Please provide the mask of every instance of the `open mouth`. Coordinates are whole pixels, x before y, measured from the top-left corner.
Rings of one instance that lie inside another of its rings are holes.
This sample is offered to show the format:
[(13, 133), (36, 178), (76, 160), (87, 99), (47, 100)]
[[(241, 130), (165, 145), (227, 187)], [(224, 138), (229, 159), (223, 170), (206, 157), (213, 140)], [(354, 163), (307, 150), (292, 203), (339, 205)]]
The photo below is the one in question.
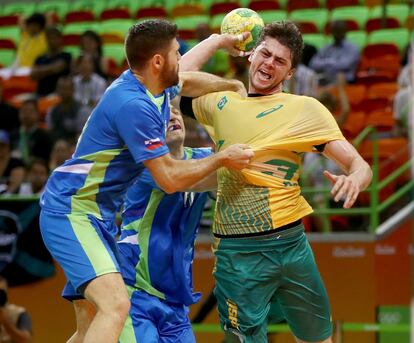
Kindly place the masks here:
[(271, 79), (271, 75), (265, 71), (261, 69), (258, 70), (258, 71), (261, 78), (266, 80), (270, 80)]
[(170, 125), (167, 130), (169, 132), (173, 131), (180, 130), (182, 129), (180, 125), (178, 124), (172, 124), (174, 125)]

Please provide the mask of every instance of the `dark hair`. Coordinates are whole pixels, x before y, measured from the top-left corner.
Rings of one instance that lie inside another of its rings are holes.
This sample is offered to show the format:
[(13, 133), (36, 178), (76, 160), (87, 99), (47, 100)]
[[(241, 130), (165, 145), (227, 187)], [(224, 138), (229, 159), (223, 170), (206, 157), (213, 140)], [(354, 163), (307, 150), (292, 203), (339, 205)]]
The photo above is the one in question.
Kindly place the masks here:
[(161, 19), (149, 19), (136, 24), (130, 28), (125, 41), (125, 47), (126, 57), (130, 68), (134, 68), (138, 66), (143, 66), (150, 58), (168, 47), (171, 42), (177, 35), (177, 26), (169, 21)]
[(33, 14), (25, 20), (26, 24), (37, 24), (43, 29), (45, 28), (46, 24), (46, 20), (44, 15), (40, 13), (35, 13)]
[(98, 52), (99, 56), (102, 56), (102, 40), (99, 34), (94, 31), (90, 30), (87, 30), (82, 33), (81, 38), (87, 37), (92, 39), (95, 40), (98, 46)]
[(31, 171), (35, 164), (36, 165), (40, 165), (44, 167), (47, 172), (48, 175), (49, 173), (49, 168), (48, 164), (44, 159), (40, 158), (33, 158), (32, 160), (31, 158), (29, 165), (27, 166), (27, 170), (30, 171)]
[(303, 50), (304, 45), (301, 33), (299, 29), (296, 24), (291, 21), (282, 21), (280, 22), (273, 22), (265, 26), (257, 43), (258, 45), (267, 37), (275, 38), (279, 43), (285, 46), (290, 49), (291, 53), (292, 64), (292, 68), (294, 68), (301, 62)]

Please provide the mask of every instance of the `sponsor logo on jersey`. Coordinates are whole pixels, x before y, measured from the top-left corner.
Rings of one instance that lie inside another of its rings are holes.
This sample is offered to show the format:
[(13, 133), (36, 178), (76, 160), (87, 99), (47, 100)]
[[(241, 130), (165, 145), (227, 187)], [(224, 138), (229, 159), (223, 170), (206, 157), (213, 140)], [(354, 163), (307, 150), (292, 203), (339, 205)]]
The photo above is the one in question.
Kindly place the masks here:
[(274, 112), (282, 108), (283, 107), (282, 103), (281, 105), (278, 105), (262, 112), (257, 115), (256, 118), (260, 119), (261, 118)]
[(222, 110), (228, 101), (227, 97), (225, 96), (221, 98), (217, 105), (218, 109), (221, 110)]
[(217, 146), (217, 151), (219, 151), (223, 145), (225, 141), (226, 140), (218, 140), (216, 144)]

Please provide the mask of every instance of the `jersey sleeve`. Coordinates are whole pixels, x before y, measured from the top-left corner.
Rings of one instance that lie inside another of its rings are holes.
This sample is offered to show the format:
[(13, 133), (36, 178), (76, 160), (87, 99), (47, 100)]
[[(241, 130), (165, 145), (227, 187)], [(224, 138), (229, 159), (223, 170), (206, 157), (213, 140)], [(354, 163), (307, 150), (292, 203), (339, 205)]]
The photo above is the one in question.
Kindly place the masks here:
[(321, 145), (334, 140), (343, 140), (345, 139), (334, 117), (325, 106), (315, 99), (310, 97), (306, 97), (302, 109), (299, 113), (288, 131), (288, 135), (301, 142), (304, 148), (304, 151), (315, 151), (315, 145)]
[(181, 88), (178, 84), (167, 89), (166, 92), (170, 100), (174, 99), (181, 91)]
[(116, 118), (116, 124), (119, 134), (128, 148), (136, 163), (140, 163), (144, 161), (159, 157), (169, 152), (168, 148), (165, 141), (165, 124), (162, 117), (159, 112), (148, 103), (136, 100), (133, 100), (124, 105)]

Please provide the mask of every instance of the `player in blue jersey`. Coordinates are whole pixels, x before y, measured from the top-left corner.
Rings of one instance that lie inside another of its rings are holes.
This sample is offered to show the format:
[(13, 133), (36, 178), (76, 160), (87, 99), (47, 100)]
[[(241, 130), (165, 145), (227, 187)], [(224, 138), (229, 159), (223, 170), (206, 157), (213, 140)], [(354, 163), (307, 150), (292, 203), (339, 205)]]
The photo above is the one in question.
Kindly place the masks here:
[[(122, 231), (119, 244), (122, 274), (130, 294), (131, 304), (130, 313), (120, 337), (120, 343), (147, 342), (195, 342), (188, 315), (188, 306), (198, 301), (201, 295), (193, 292), (192, 279), (192, 266), (194, 242), (197, 230), (208, 193), (190, 192), (178, 192), (168, 195), (158, 187), (147, 169), (140, 176), (132, 187), (128, 190), (123, 214)], [(178, 160), (198, 159), (211, 155), (213, 151), (209, 148), (184, 148), (185, 129), (182, 117), (178, 110), (172, 108), (166, 139), (171, 155)], [(197, 190), (215, 189), (217, 183), (215, 173), (197, 186)]]
[[(177, 160), (172, 157), (165, 143), (165, 135), (170, 114), (169, 101), (177, 92), (175, 85), (180, 82), (182, 94), (193, 96), (201, 95), (214, 89), (239, 89), (239, 85), (208, 74), (178, 74), (179, 46), (176, 39), (177, 29), (175, 25), (163, 20), (148, 20), (132, 26), (126, 38), (125, 47), (129, 68), (107, 89), (85, 125), (72, 158), (54, 170), (48, 181), (41, 202), (40, 224), (42, 236), (47, 247), (53, 256), (62, 267), (68, 280), (63, 296), (69, 300), (87, 298), (74, 304), (77, 322), (77, 331), (69, 341), (90, 343), (103, 342), (116, 343), (131, 305), (120, 273), (114, 236), (117, 232), (115, 218), (127, 189), (146, 167), (161, 189), (169, 193), (185, 190), (222, 166), (237, 169), (245, 168), (254, 153), (245, 145), (236, 144), (224, 151), (199, 160)], [(83, 319), (93, 312), (94, 316), (91, 322)]]

